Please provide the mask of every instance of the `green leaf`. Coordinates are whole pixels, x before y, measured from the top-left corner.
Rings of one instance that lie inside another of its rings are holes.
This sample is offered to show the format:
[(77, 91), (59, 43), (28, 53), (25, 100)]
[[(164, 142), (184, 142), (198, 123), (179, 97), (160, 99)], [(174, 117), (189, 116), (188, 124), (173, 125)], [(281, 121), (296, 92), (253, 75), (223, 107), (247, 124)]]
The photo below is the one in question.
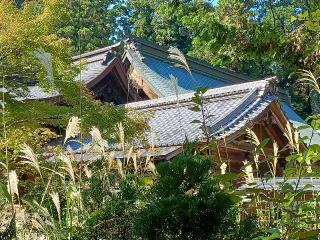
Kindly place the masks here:
[(10, 194), (9, 191), (8, 191), (6, 186), (1, 183), (0, 184), (0, 189), (2, 193), (7, 200), (8, 202), (12, 202), (12, 199)]
[(302, 19), (306, 19), (309, 15), (308, 11), (305, 11), (299, 14), (298, 15), (299, 18)]
[(312, 128), (317, 130), (320, 129), (320, 119), (316, 118), (312, 120), (310, 124)]
[(215, 116), (216, 115), (211, 114), (207, 116), (206, 115), (206, 119), (208, 119)]
[(284, 174), (285, 178), (288, 179), (294, 177), (297, 172), (297, 169), (295, 168), (289, 167), (285, 169)]
[(4, 163), (0, 161), (0, 166), (3, 166), (4, 169), (7, 169), (7, 165)]
[(314, 188), (314, 185), (310, 184), (308, 184), (304, 186), (303, 189), (304, 190), (306, 190), (310, 188)]
[(302, 153), (296, 153), (298, 154), (293, 154), (286, 157), (286, 161), (290, 162), (293, 161), (302, 162), (304, 158), (303, 157)]
[(233, 202), (238, 203), (242, 201), (244, 199), (240, 196), (238, 196), (234, 194), (231, 194), (230, 197)]
[(270, 229), (266, 232), (272, 235), (270, 235), (265, 237), (266, 236), (262, 236), (252, 239), (255, 240), (270, 240), (279, 239), (281, 236), (281, 234), (279, 230), (277, 229)]
[(285, 202), (285, 206), (290, 206), (291, 204), (294, 200), (295, 196), (292, 192), (289, 192), (285, 194), (284, 198)]
[(194, 95), (192, 98), (192, 102), (193, 102), (198, 105), (202, 105), (202, 100), (200, 96), (198, 95)]
[(298, 127), (297, 128), (298, 131), (311, 128), (309, 125), (302, 125)]
[(188, 109), (194, 112), (200, 112), (201, 110), (198, 106), (194, 106), (194, 107)]
[(190, 123), (201, 123), (201, 121), (199, 120), (194, 120)]
[(216, 176), (217, 180), (221, 181), (222, 182), (228, 181), (228, 182), (236, 180), (238, 178), (238, 174), (234, 173), (225, 173), (227, 174), (219, 175)]
[(200, 86), (202, 87), (197, 87), (196, 90), (197, 93), (202, 93), (203, 94), (208, 91), (209, 88), (208, 87), (204, 87)]
[(301, 190), (297, 193), (295, 195), (294, 200), (297, 201), (301, 200), (301, 198), (305, 195), (305, 191), (303, 189)]
[(259, 152), (261, 151), (259, 150), (261, 150), (268, 144), (269, 140), (269, 138), (266, 138), (262, 141), (261, 142), (256, 148), (256, 151)]
[(294, 191), (294, 189), (292, 185), (288, 183), (286, 183), (282, 186), (281, 191), (283, 192), (285, 192), (290, 191), (288, 192)]
[(281, 237), (280, 233), (274, 233), (269, 236), (263, 239), (264, 240), (270, 240), (279, 239)]
[(154, 181), (152, 177), (141, 177), (139, 180), (142, 185), (152, 185)]
[(308, 239), (314, 237), (316, 237), (320, 232), (320, 230), (313, 230), (305, 231), (301, 230), (297, 232), (295, 232), (295, 233), (291, 235), (291, 239)]

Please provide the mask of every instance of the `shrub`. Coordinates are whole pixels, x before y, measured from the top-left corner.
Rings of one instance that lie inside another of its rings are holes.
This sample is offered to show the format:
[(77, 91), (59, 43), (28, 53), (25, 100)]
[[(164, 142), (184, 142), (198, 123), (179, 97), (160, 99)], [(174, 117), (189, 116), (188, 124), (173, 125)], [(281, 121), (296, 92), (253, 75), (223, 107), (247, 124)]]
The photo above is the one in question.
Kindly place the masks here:
[[(146, 202), (146, 206), (138, 214), (134, 224), (134, 229), (137, 236), (143, 239), (226, 239), (229, 235), (231, 240), (245, 230), (249, 220), (243, 225), (237, 221), (236, 213), (237, 205), (233, 197), (220, 189), (219, 185), (214, 176), (210, 174), (211, 164), (210, 158), (206, 156), (194, 155), (189, 149), (171, 162), (160, 163), (158, 167), (159, 176), (151, 190)], [(250, 229), (254, 233), (256, 229)]]

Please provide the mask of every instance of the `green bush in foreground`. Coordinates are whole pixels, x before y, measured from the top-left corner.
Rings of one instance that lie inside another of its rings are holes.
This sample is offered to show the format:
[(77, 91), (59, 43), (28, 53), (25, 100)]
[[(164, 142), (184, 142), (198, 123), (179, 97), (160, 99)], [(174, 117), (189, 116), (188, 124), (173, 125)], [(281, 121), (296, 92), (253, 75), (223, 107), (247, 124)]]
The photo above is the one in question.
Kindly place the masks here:
[[(147, 198), (146, 205), (137, 215), (135, 219), (134, 229), (136, 234), (143, 239), (251, 239), (256, 232), (254, 221), (248, 219), (245, 223), (237, 221), (237, 203), (232, 196), (222, 191), (219, 186), (218, 181), (209, 173), (212, 166), (210, 158), (206, 156), (194, 155), (191, 151), (187, 151), (177, 157), (171, 162), (166, 162), (158, 165), (158, 171), (159, 175)], [(250, 229), (245, 228), (250, 225)]]

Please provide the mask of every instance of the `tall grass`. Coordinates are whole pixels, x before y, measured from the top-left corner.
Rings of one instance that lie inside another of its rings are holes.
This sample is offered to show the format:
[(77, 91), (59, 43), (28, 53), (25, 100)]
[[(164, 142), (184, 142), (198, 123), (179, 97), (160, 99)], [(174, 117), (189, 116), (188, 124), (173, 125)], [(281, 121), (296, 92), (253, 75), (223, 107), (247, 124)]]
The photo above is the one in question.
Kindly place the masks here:
[[(65, 150), (56, 150), (51, 158), (46, 158), (40, 153), (36, 154), (31, 147), (25, 144), (21, 145), (20, 164), (23, 166), (29, 166), (34, 169), (37, 174), (33, 177), (34, 192), (22, 195), (20, 200), (19, 188), (18, 184), (19, 182), (16, 170), (12, 169), (9, 171), (8, 190), (8, 197), (7, 202), (13, 204), (22, 202), (22, 209), (28, 209), (26, 217), (26, 224), (17, 226), (21, 237), (32, 236), (36, 239), (41, 236), (50, 239), (71, 239), (76, 229), (83, 229), (90, 214), (89, 207), (89, 203), (83, 201), (83, 197), (84, 191), (93, 187), (94, 182), (90, 182), (90, 177), (99, 175), (99, 179), (103, 182), (104, 188), (108, 188), (112, 194), (118, 194), (119, 182), (129, 174), (133, 173), (137, 176), (141, 176), (156, 175), (157, 173), (152, 157), (143, 158), (126, 140), (125, 133), (121, 123), (118, 127), (119, 150), (111, 149), (103, 138), (98, 128), (93, 127), (89, 133), (91, 136), (91, 142), (82, 148), (82, 152), (72, 149), (69, 144), (79, 136), (81, 119), (77, 117), (72, 117), (69, 121), (66, 131), (66, 135), (63, 144)], [(85, 157), (90, 156), (83, 165), (79, 163), (79, 153)], [(93, 168), (96, 161), (102, 161), (105, 167), (98, 169)], [(154, 146), (150, 146), (150, 152), (154, 152)], [(81, 188), (79, 184), (81, 180), (84, 184)], [(81, 170), (85, 173), (83, 175), (79, 174)], [(31, 199), (30, 194), (36, 194)], [(44, 159), (39, 162), (39, 158)]]
[[(243, 172), (245, 172), (246, 180), (249, 188), (244, 191), (245, 196), (249, 197), (250, 203), (245, 205), (247, 210), (255, 212), (258, 218), (260, 226), (266, 229), (273, 229), (273, 234), (269, 234), (270, 237), (285, 239), (316, 239), (320, 232), (319, 214), (318, 191), (315, 186), (302, 184), (303, 177), (310, 177), (313, 169), (318, 169), (314, 164), (319, 160), (320, 152), (320, 148), (318, 144), (308, 146), (300, 139), (297, 130), (296, 132), (288, 121), (284, 133), (287, 140), (287, 145), (280, 149), (276, 142), (272, 142), (272, 146), (273, 154), (268, 156), (263, 149), (268, 147), (267, 141), (259, 139), (251, 130), (247, 130), (247, 135), (254, 147), (252, 153), (252, 160), (244, 162)], [(286, 163), (286, 167), (282, 172), (278, 172), (279, 157), (287, 152)], [(259, 171), (260, 165), (265, 167), (266, 163), (269, 168), (269, 171)], [(311, 128), (312, 132), (318, 130), (310, 126), (317, 126), (314, 121), (310, 125), (303, 128)], [(257, 189), (255, 186), (259, 178), (260, 185)], [(255, 164), (255, 176), (253, 172), (252, 164)], [(281, 173), (282, 179), (276, 178)]]

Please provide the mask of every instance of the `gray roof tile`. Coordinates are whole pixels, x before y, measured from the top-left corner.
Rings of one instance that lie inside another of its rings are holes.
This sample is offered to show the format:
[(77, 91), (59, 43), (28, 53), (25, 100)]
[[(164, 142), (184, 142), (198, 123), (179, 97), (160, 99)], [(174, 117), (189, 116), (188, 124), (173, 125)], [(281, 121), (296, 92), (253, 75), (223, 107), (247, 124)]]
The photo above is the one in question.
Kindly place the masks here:
[[(206, 123), (209, 128), (213, 136), (219, 139), (224, 136), (228, 136), (242, 129), (248, 122), (252, 121), (269, 106), (271, 102), (277, 99), (273, 92), (273, 79), (263, 80), (252, 83), (247, 83), (208, 90), (204, 95), (205, 102), (206, 116), (212, 115)], [(136, 110), (153, 114), (149, 121), (149, 125), (152, 133), (156, 135), (156, 146), (165, 146), (182, 145), (187, 138), (190, 141), (205, 141), (204, 132), (200, 129), (201, 123), (190, 123), (194, 120), (201, 120), (202, 116), (200, 112), (191, 111), (190, 108), (194, 105), (191, 99), (193, 95), (193, 93), (179, 95), (179, 101), (177, 104), (177, 97), (173, 96), (127, 104), (126, 106)]]
[[(211, 67), (207, 64), (203, 63), (199, 60), (188, 58), (189, 61), (200, 65), (206, 69), (206, 72), (202, 72), (198, 69), (192, 69), (193, 73), (193, 79), (186, 70), (175, 66), (164, 57), (160, 57), (153, 55), (142, 47), (136, 45), (149, 45), (152, 43), (147, 43), (140, 40), (140, 42), (127, 47), (126, 54), (134, 68), (138, 71), (151, 88), (161, 97), (175, 96), (177, 94), (173, 82), (170, 78), (170, 74), (177, 78), (178, 84), (178, 94), (182, 94), (179, 98), (183, 98), (183, 94), (193, 92), (199, 86), (206, 86), (210, 88), (219, 88), (225, 86), (230, 86), (228, 91), (237, 91), (238, 85), (233, 85), (225, 79), (218, 79), (212, 75), (208, 74), (208, 68), (214, 71), (223, 72), (224, 70)], [(115, 46), (112, 46), (81, 55), (87, 60), (86, 68), (81, 71), (81, 80), (88, 84), (98, 76), (106, 69), (107, 65), (103, 65), (102, 62), (107, 52)], [(29, 95), (26, 99), (49, 99), (59, 96), (59, 92), (48, 92), (37, 86), (31, 86), (29, 89)], [(287, 102), (281, 101), (282, 108), (293, 125), (297, 127), (305, 124), (304, 120), (298, 116)], [(219, 109), (229, 110), (229, 106), (217, 105), (211, 104), (208, 108), (210, 112), (219, 112)], [(229, 123), (235, 127), (240, 125), (236, 123), (238, 120), (237, 115), (233, 114), (228, 115)], [(239, 79), (239, 83), (250, 79), (243, 75), (239, 75), (230, 71), (226, 71), (226, 75), (234, 75)], [(173, 116), (180, 119), (179, 114), (185, 109), (180, 109), (167, 116), (169, 122)], [(302, 131), (302, 136), (312, 136), (311, 129), (306, 129)], [(312, 143), (320, 143), (320, 136), (314, 135)], [(153, 46), (159, 52), (167, 54), (166, 50), (158, 46)], [(228, 99), (230, 104), (236, 104), (240, 99)], [(190, 136), (197, 138), (198, 133), (194, 132)], [(73, 61), (78, 61), (80, 56), (76, 56)], [(249, 115), (242, 118), (247, 121), (249, 119)], [(217, 128), (219, 123), (217, 119), (215, 119), (217, 122), (215, 128)], [(80, 74), (75, 78), (80, 81)], [(254, 85), (258, 83), (254, 82), (249, 84)], [(174, 101), (176, 101), (176, 97), (173, 97)], [(210, 120), (214, 121), (214, 117)], [(192, 132), (192, 129), (187, 130)], [(224, 127), (228, 127), (226, 124)], [(189, 115), (192, 116), (191, 112)]]
[[(178, 79), (178, 93), (181, 94), (194, 91), (197, 87), (202, 86), (213, 88), (218, 88), (224, 86), (236, 86), (232, 83), (227, 81), (227, 79), (218, 79), (212, 75), (208, 74), (209, 71), (204, 71), (202, 72), (198, 69), (192, 69), (193, 79), (187, 71), (179, 67), (175, 67), (173, 63), (168, 60), (168, 54), (167, 49), (156, 45), (152, 43), (138, 38), (134, 38), (132, 43), (127, 45), (128, 48), (127, 55), (135, 69), (139, 71), (140, 74), (143, 78), (160, 97), (163, 97), (176, 95), (175, 87), (169, 76), (172, 75)], [(282, 89), (279, 93), (281, 104), (283, 110), (294, 127), (298, 127), (307, 124), (291, 107), (286, 94)], [(302, 136), (312, 137), (311, 143), (316, 143), (320, 144), (320, 136), (317, 134), (312, 134), (312, 129), (305, 129), (300, 132)], [(236, 74), (226, 70), (226, 75), (235, 75), (239, 83), (251, 80), (248, 76)], [(210, 69), (213, 71), (218, 71), (220, 70), (209, 65), (210, 64), (203, 63), (199, 60), (187, 57), (187, 60), (193, 63), (195, 62), (201, 65), (205, 64), (205, 69)], [(219, 69), (223, 72), (225, 70)]]
[[(102, 73), (108, 66), (108, 64), (102, 64), (105, 54), (104, 52), (103, 54), (92, 56), (94, 57), (89, 57), (86, 59), (87, 61), (84, 69), (82, 69), (80, 74), (78, 74), (75, 80), (78, 81), (82, 81), (86, 84), (88, 84)], [(32, 86), (28, 87), (29, 91), (29, 95), (25, 98), (30, 100), (37, 99), (45, 99), (52, 98), (56, 97), (60, 95), (57, 91), (55, 92), (48, 92), (44, 89), (38, 86)]]
[(196, 87), (203, 86), (213, 88), (225, 86), (228, 84), (222, 81), (197, 72), (192, 72), (192, 77), (187, 71), (183, 69), (178, 67), (174, 67), (171, 63), (160, 60), (147, 55), (141, 57), (138, 52), (128, 48), (127, 52), (132, 64), (134, 67), (148, 84), (149, 84), (158, 95), (162, 97), (166, 96), (175, 95), (176, 93), (174, 84), (170, 77), (170, 75), (174, 76), (177, 80), (179, 88), (178, 93), (180, 94), (194, 91)]
[(248, 188), (262, 189), (268, 191), (277, 190), (281, 190), (281, 189), (284, 184), (285, 183), (290, 185), (295, 189), (297, 186), (297, 190), (301, 190), (305, 188), (308, 184), (309, 187), (304, 190), (312, 192), (315, 191), (319, 191), (320, 189), (320, 178), (316, 177), (302, 177), (301, 179), (295, 178), (284, 179), (283, 177), (276, 177), (274, 180), (273, 178), (267, 179), (255, 178), (253, 184), (247, 185), (249, 184), (244, 184), (239, 187), (239, 190), (250, 189)]

